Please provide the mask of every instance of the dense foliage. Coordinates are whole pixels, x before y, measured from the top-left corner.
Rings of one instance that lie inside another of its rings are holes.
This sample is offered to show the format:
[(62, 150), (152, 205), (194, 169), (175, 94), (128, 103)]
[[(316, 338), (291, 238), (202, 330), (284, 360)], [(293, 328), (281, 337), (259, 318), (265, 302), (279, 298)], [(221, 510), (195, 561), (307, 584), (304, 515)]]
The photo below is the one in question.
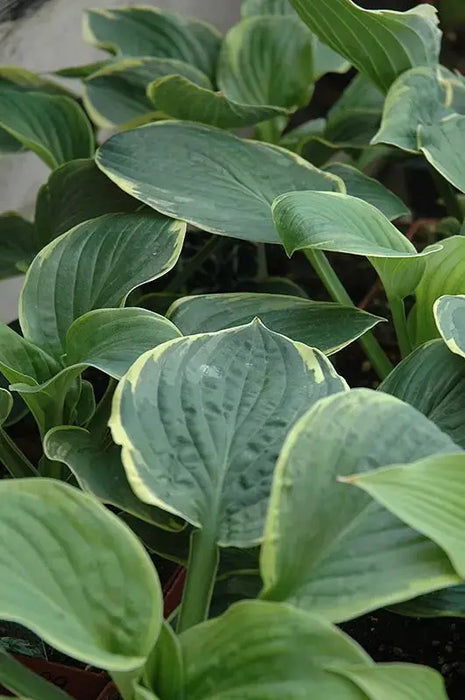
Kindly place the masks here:
[[(442, 700), (448, 696), (440, 673), (420, 665), (376, 663), (336, 625), (385, 606), (410, 616), (463, 616), (465, 612), (465, 204), (465, 78), (440, 64), (441, 33), (434, 7), (422, 4), (408, 12), (366, 11), (348, 0), (242, 0), (242, 20), (223, 37), (208, 24), (144, 6), (90, 11), (84, 17), (84, 38), (108, 54), (99, 63), (62, 69), (48, 78), (14, 66), (0, 66), (0, 153), (33, 151), (52, 171), (38, 193), (33, 223), (10, 211), (0, 216), (0, 279), (26, 273), (16, 324), (0, 326), (0, 460), (6, 470), (0, 484), (0, 619), (23, 624), (65, 655), (109, 672), (124, 700), (203, 700), (209, 698), (326, 698), (346, 700)], [(374, 163), (428, 163), (450, 218), (426, 244), (414, 245), (401, 226), (411, 215), (405, 203), (371, 175)], [(225, 254), (242, 240), (257, 272), (246, 290), (207, 294), (192, 282), (204, 261)], [(347, 269), (365, 258), (373, 266), (386, 294), (388, 319), (355, 306), (330, 261), (332, 253), (344, 253)], [(313, 301), (293, 280), (267, 274), (267, 256), (281, 247), (283, 256), (305, 256), (333, 300)], [(0, 682), (18, 696), (35, 700), (64, 700), (66, 694), (36, 677), (1, 650)], [(291, 115), (307, 105), (322, 75), (355, 73), (326, 118), (295, 124)], [(380, 380), (369, 388), (351, 387), (335, 368), (337, 353), (357, 341)], [(188, 568), (181, 603), (166, 622), (154, 555)], [(41, 445), (40, 455), (21, 449), (17, 434), (32, 420)], [(399, 346), (388, 354), (372, 330), (387, 320)], [(205, 241), (193, 257), (184, 254), (190, 239)]]

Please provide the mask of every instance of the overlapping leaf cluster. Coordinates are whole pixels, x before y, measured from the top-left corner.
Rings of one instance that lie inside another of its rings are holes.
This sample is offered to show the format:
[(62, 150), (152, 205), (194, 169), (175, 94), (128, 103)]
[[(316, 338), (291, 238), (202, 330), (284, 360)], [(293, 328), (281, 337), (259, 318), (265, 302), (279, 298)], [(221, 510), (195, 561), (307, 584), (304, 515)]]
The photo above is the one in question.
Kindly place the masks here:
[[(0, 618), (25, 625), (63, 653), (109, 672), (125, 700), (201, 700), (209, 698), (315, 698), (444, 700), (447, 696), (441, 676), (431, 669), (407, 664), (377, 664), (335, 625), (385, 606), (407, 615), (464, 616), (465, 566), (465, 252), (461, 233), (419, 250), (392, 222), (410, 213), (403, 202), (363, 170), (378, 154), (426, 158), (437, 174), (441, 192), (461, 227), (465, 167), (463, 78), (438, 64), (441, 35), (433, 7), (421, 5), (407, 13), (363, 10), (348, 0), (243, 0), (241, 21), (223, 38), (208, 24), (148, 7), (91, 10), (85, 14), (84, 37), (109, 55), (97, 64), (61, 69), (52, 81), (12, 66), (0, 69), (0, 150), (5, 153), (31, 149), (52, 169), (38, 195), (33, 223), (12, 212), (0, 216), (0, 277), (26, 273), (16, 327), (0, 325), (0, 458), (9, 476), (0, 482)], [(186, 278), (186, 261), (179, 262), (187, 230), (210, 233), (202, 260), (222, 238), (248, 241), (266, 254), (266, 244), (282, 245), (288, 256), (303, 250), (333, 301), (313, 301), (291, 281), (261, 278), (262, 292), (182, 295), (175, 282)], [(394, 367), (371, 331), (383, 319), (355, 307), (325, 253), (367, 257), (383, 283), (403, 360)], [(309, 101), (316, 81), (327, 72), (346, 72), (352, 65), (358, 72), (326, 118), (289, 129), (290, 115)], [(329, 358), (357, 339), (383, 381), (377, 390), (350, 388)], [(0, 682), (21, 697), (62, 700), (67, 695), (29, 672), (0, 650)], [(170, 622), (164, 621), (161, 588), (148, 551), (188, 567), (182, 602)], [(7, 429), (27, 412), (34, 418), (44, 452), (36, 459), (25, 457)], [(176, 298), (164, 315), (148, 310), (143, 285), (166, 276), (176, 265), (182, 270), (164, 290)], [(88, 367), (105, 376), (106, 393), (97, 396)], [(81, 92), (75, 94), (62, 87), (60, 76), (81, 80)], [(95, 151), (103, 127), (117, 132)], [(235, 131), (254, 126), (248, 140)], [(415, 300), (407, 319), (405, 298)]]

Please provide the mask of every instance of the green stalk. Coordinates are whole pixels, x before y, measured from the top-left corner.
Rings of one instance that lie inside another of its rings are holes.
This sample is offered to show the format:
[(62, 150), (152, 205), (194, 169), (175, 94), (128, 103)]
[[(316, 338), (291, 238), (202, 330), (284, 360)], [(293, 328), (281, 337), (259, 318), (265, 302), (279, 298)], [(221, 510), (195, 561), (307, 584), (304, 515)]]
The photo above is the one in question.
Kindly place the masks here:
[[(334, 301), (347, 306), (355, 306), (352, 300), (323, 252), (318, 250), (307, 249), (304, 251), (308, 260), (319, 276), (323, 284)], [(373, 367), (381, 379), (385, 379), (394, 367), (382, 348), (371, 331), (368, 331), (357, 340), (362, 346)]]
[(17, 446), (4, 430), (0, 428), (0, 462), (2, 462), (12, 478), (25, 478), (38, 476), (38, 472), (23, 453)]
[(177, 630), (179, 633), (203, 621), (207, 618), (219, 561), (219, 553), (212, 527), (205, 527), (193, 532), (191, 536), (187, 575)]
[(192, 276), (197, 270), (214, 252), (218, 252), (228, 241), (228, 238), (217, 235), (213, 235), (206, 243), (198, 253), (189, 260), (183, 262), (182, 266), (170, 283), (166, 285), (163, 291), (169, 292), (179, 291), (182, 287)]
[(463, 222), (464, 216), (457, 196), (453, 187), (433, 166), (431, 169), (432, 175), (438, 191), (443, 201), (449, 215), (457, 219), (461, 223)]
[(388, 297), (392, 318), (398, 341), (402, 358), (406, 357), (411, 353), (412, 349), (408, 331), (405, 309), (403, 299), (396, 297)]

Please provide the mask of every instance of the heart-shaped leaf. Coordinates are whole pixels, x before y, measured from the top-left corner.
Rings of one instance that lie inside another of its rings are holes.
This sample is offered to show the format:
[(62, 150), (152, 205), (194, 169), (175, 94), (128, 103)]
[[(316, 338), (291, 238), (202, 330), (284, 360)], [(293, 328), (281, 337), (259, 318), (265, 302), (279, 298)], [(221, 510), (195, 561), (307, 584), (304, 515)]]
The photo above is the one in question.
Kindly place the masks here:
[(162, 213), (182, 219), (212, 233), (248, 240), (278, 243), (278, 239), (271, 216), (271, 204), (278, 195), (295, 189), (342, 190), (344, 185), (337, 177), (322, 172), (294, 154), (274, 146), (240, 139), (223, 131), (191, 123), (165, 122), (150, 125), (115, 135), (99, 149), (96, 161), (101, 170), (125, 191)]
[(461, 454), (437, 455), (420, 460), (412, 464), (401, 464), (346, 477), (344, 481), (360, 488), (404, 522), (434, 542), (446, 552), (457, 573), (461, 579), (465, 579), (465, 550), (463, 546), (463, 534), (465, 530), (465, 512), (463, 506), (465, 499), (465, 451)]
[(437, 326), (444, 341), (452, 352), (462, 357), (465, 357), (465, 295), (448, 295), (440, 297), (435, 303), (434, 308), (434, 314)]
[(439, 337), (439, 333), (434, 316), (433, 308), (436, 301), (439, 297), (446, 295), (465, 294), (465, 238), (461, 236), (452, 236), (441, 241), (442, 250), (431, 256), (425, 257), (425, 267), (422, 279), (415, 291), (416, 302), (409, 316), (409, 332), (414, 345), (418, 346), (433, 338)]
[(460, 448), (430, 421), (411, 406), (383, 393), (359, 389), (322, 400), (306, 413), (289, 434), (277, 463), (261, 555), (261, 572), (264, 583), (263, 598), (286, 601), (320, 614), (333, 621), (349, 619), (369, 611), (460, 582), (460, 578), (442, 549), (424, 536), (413, 530), (361, 491), (337, 482), (337, 478), (399, 463), (407, 464), (432, 455), (461, 452)]
[(46, 184), (40, 188), (36, 203), (35, 218), (36, 240), (37, 252), (52, 240), (80, 223), (108, 213), (131, 212), (140, 207), (140, 203), (117, 187), (98, 169), (92, 159), (79, 159), (65, 164), (52, 172)]
[(26, 147), (36, 153), (49, 167), (53, 169), (66, 162), (74, 159), (92, 157), (94, 150), (94, 138), (91, 126), (85, 114), (76, 102), (68, 97), (16, 90), (2, 90), (0, 104), (0, 127)]
[(462, 359), (453, 355), (441, 340), (433, 340), (418, 348), (399, 364), (381, 385), (380, 390), (393, 395), (414, 407), (425, 415), (460, 446), (465, 449), (465, 426), (463, 418), (465, 414), (465, 364)]
[(395, 195), (374, 178), (369, 177), (356, 168), (352, 166), (342, 163), (331, 163), (323, 169), (341, 178), (344, 182), (348, 195), (364, 200), (375, 207), (388, 219), (392, 221), (402, 216), (407, 216), (410, 212), (400, 198)]
[(124, 7), (109, 9), (95, 9), (85, 12), (83, 32), (85, 40), (99, 48), (120, 56), (169, 58), (179, 60), (196, 67), (214, 80), (221, 40), (221, 36), (217, 30), (207, 23), (148, 6), (142, 7)]
[(9, 212), (0, 216), (0, 280), (22, 275), (36, 253), (35, 238), (35, 229), (33, 224), (15, 213)]
[(215, 294), (186, 297), (175, 302), (168, 311), (167, 315), (184, 335), (217, 331), (252, 322), (255, 317), (259, 317), (267, 327), (294, 340), (315, 348), (329, 355), (341, 349), (378, 323), (381, 319), (354, 308), (326, 302), (316, 302), (301, 298), (283, 295), (238, 293), (236, 294)]
[(406, 12), (397, 12), (386, 10), (364, 10), (350, 0), (290, 0), (291, 4), (314, 33), (325, 43), (345, 58), (382, 90), (386, 91), (397, 77), (407, 70), (416, 66), (435, 66), (439, 61), (441, 33), (437, 25), (437, 10), (429, 5), (420, 5)]
[(183, 523), (165, 511), (146, 504), (139, 500), (129, 486), (121, 460), (120, 449), (109, 440), (101, 444), (88, 430), (69, 426), (61, 426), (48, 431), (44, 441), (44, 449), (49, 459), (62, 462), (70, 468), (82, 489), (86, 492), (95, 496), (104, 503), (110, 504), (149, 523), (174, 531), (183, 530)]
[(223, 546), (251, 547), (260, 540), (276, 458), (286, 433), (306, 408), (321, 397), (345, 389), (345, 385), (324, 355), (301, 344), (297, 344), (255, 322), (250, 325), (210, 334), (190, 336), (169, 342), (141, 357), (119, 384), (115, 394), (110, 425), (115, 443), (122, 445), (122, 458), (131, 487), (144, 502), (161, 507), (208, 533), (213, 542)]
[(185, 231), (185, 224), (154, 213), (136, 214), (110, 214), (82, 223), (51, 242), (37, 255), (28, 271), (20, 302), (20, 322), (25, 337), (53, 354), (60, 355), (64, 352), (66, 334), (72, 322), (90, 310), (119, 306), (123, 302), (131, 290), (147, 281), (160, 277), (173, 267), (180, 253)]
[[(84, 103), (95, 124), (102, 127), (109, 127), (122, 125), (154, 112), (154, 106), (147, 96), (147, 87), (154, 81), (164, 77), (176, 75), (183, 76), (196, 84), (208, 89), (211, 85), (207, 76), (194, 66), (175, 59), (159, 58), (125, 58), (107, 64), (91, 75), (85, 81)], [(157, 108), (164, 110), (161, 106)]]
[[(185, 691), (190, 700), (205, 700), (212, 697), (212, 692), (224, 697), (269, 698), (273, 696), (287, 698), (349, 698), (353, 700), (383, 700), (387, 697), (406, 698), (415, 696), (431, 700), (446, 700), (443, 681), (439, 673), (427, 668), (398, 664), (375, 665), (362, 649), (342, 632), (323, 620), (293, 607), (259, 601), (249, 601), (236, 604), (220, 617), (193, 628), (180, 636), (184, 665)], [(401, 693), (406, 683), (408, 688), (408, 696)]]
[(79, 660), (113, 672), (128, 672), (138, 670), (144, 663), (161, 627), (162, 603), (160, 586), (153, 566), (143, 547), (128, 527), (91, 497), (63, 483), (46, 479), (1, 480), (0, 543), (0, 615), (2, 619), (22, 623), (60, 651)]
[(222, 93), (206, 89), (181, 76), (172, 75), (151, 83), (148, 89), (148, 96), (153, 103), (160, 111), (169, 116), (179, 119), (195, 121), (201, 123), (228, 129), (244, 127), (287, 114), (285, 109), (264, 105), (242, 104), (229, 99)]
[[(239, 103), (253, 105), (273, 105), (294, 109), (305, 104), (309, 101), (313, 87), (313, 51), (312, 38), (307, 28), (296, 16), (257, 16), (245, 19), (234, 26), (227, 34), (222, 45), (218, 69), (218, 83), (221, 90), (227, 97)], [(293, 66), (290, 72), (288, 66)]]
[(291, 256), (296, 250), (309, 249), (340, 252), (367, 256), (378, 272), (389, 296), (403, 298), (416, 288), (423, 274), (425, 264), (423, 257), (440, 250), (441, 246), (432, 246), (421, 253), (417, 252), (413, 244), (372, 205), (360, 199), (342, 193), (308, 192), (290, 192), (277, 198), (273, 206), (273, 214), (276, 226), (287, 253)]

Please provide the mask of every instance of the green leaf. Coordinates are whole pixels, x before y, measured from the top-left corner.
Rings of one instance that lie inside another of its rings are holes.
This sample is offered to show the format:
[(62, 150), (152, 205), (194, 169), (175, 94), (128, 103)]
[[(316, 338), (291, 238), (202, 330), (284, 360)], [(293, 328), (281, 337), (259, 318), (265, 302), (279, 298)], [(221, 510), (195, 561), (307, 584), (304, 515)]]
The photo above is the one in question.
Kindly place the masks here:
[(245, 104), (241, 104), (227, 98), (221, 93), (206, 89), (181, 76), (172, 75), (151, 83), (148, 89), (148, 96), (161, 112), (171, 117), (184, 120), (190, 120), (227, 129), (244, 127), (285, 114), (285, 110), (278, 107)]
[(410, 336), (416, 347), (431, 339), (439, 337), (439, 333), (434, 316), (433, 307), (437, 299), (444, 295), (452, 295), (465, 293), (465, 238), (461, 236), (452, 236), (441, 241), (442, 250), (425, 258), (425, 268), (423, 276), (415, 291), (416, 303), (411, 312), (408, 319)]
[(175, 700), (183, 697), (183, 687), (184, 683), (183, 672), (183, 663), (181, 647), (179, 639), (173, 631), (169, 623), (163, 622), (159, 637), (147, 661), (144, 671), (144, 677), (148, 686), (162, 698), (171, 698)]
[(416, 408), (426, 416), (465, 450), (465, 426), (463, 418), (465, 414), (465, 364), (462, 359), (453, 355), (441, 340), (433, 340), (418, 348), (399, 364), (381, 385), (380, 390), (393, 395)]
[(152, 7), (123, 7), (111, 9), (95, 9), (87, 11), (84, 16), (83, 34), (86, 41), (102, 49), (121, 56), (170, 58), (179, 60), (196, 67), (212, 79), (214, 79), (221, 39), (219, 32), (209, 24)]
[(439, 298), (434, 305), (434, 315), (438, 329), (444, 341), (447, 345), (450, 351), (464, 358), (465, 356), (465, 295), (446, 295)]
[(0, 65), (0, 90), (11, 89), (20, 90), (26, 92), (37, 92), (46, 93), (52, 95), (58, 95), (75, 96), (70, 91), (61, 84), (44, 77), (41, 75), (30, 71), (21, 66), (9, 65)]
[(109, 62), (107, 61), (95, 61), (95, 62), (62, 68), (55, 71), (55, 75), (62, 77), (69, 78), (75, 78), (82, 79), (86, 78), (92, 74), (99, 70)]
[(323, 42), (316, 36), (312, 34), (313, 50), (313, 80), (316, 82), (324, 75), (328, 73), (345, 73), (351, 68), (350, 63)]
[(426, 158), (437, 171), (462, 192), (465, 192), (465, 180), (463, 168), (463, 145), (465, 133), (465, 116), (454, 114), (450, 114), (438, 123), (432, 126), (421, 128), (419, 132), (419, 146)]
[(65, 164), (53, 171), (46, 184), (41, 187), (36, 203), (35, 218), (37, 252), (52, 240), (80, 223), (108, 213), (133, 212), (141, 204), (117, 187), (98, 169), (92, 159), (79, 159)]
[(242, 104), (259, 105), (274, 105), (294, 109), (305, 104), (309, 101), (313, 88), (313, 49), (312, 38), (306, 27), (297, 17), (287, 16), (258, 16), (244, 19), (233, 27), (227, 34), (223, 42), (218, 67), (218, 83), (221, 90), (227, 97)]
[(388, 219), (392, 221), (402, 216), (406, 216), (410, 213), (408, 209), (399, 197), (398, 197), (376, 180), (364, 174), (356, 168), (346, 164), (340, 163), (331, 163), (323, 169), (339, 177), (344, 181), (346, 188), (348, 194), (363, 200), (374, 206)]
[(411, 527), (433, 541), (446, 552), (459, 577), (465, 580), (465, 551), (463, 545), (463, 533), (465, 529), (465, 512), (463, 506), (465, 499), (465, 453), (461, 454), (435, 455), (407, 465), (401, 464), (345, 477), (344, 481), (361, 489)]
[(136, 359), (146, 351), (181, 335), (178, 329), (169, 321), (162, 316), (147, 310), (138, 308), (100, 308), (89, 312), (78, 318), (73, 322), (67, 331), (65, 345), (66, 353), (65, 360), (68, 365), (84, 364), (93, 366), (118, 379), (125, 374)]
[(419, 151), (419, 130), (430, 125), (436, 125), (443, 115), (447, 114), (446, 103), (449, 96), (450, 88), (445, 80), (441, 80), (440, 67), (436, 66), (429, 68), (425, 67), (415, 68), (404, 73), (393, 83), (387, 95), (380, 129), (372, 140), (372, 144), (383, 143), (393, 145), (407, 151), (415, 153)]
[(223, 131), (189, 123), (167, 122), (147, 126), (115, 135), (100, 148), (97, 154), (97, 164), (105, 174), (126, 192), (166, 215), (180, 218), (209, 232), (247, 240), (278, 243), (278, 239), (271, 216), (271, 204), (278, 194), (296, 189), (339, 190), (344, 187), (340, 180), (315, 168), (296, 155), (274, 146), (240, 139)]
[(107, 64), (91, 75), (85, 80), (84, 103), (94, 123), (101, 127), (111, 127), (125, 124), (155, 111), (154, 106), (147, 96), (147, 87), (154, 81), (167, 76), (180, 75), (205, 88), (211, 87), (211, 83), (205, 74), (196, 68), (176, 59), (156, 58), (125, 58)]
[(407, 12), (397, 12), (386, 10), (364, 10), (350, 0), (290, 0), (292, 5), (314, 33), (325, 43), (344, 57), (383, 91), (387, 91), (395, 79), (405, 71), (416, 66), (433, 66), (439, 62), (441, 33), (437, 25), (437, 10), (427, 5), (420, 5)]
[(167, 315), (184, 335), (217, 331), (249, 323), (257, 316), (269, 328), (294, 340), (315, 348), (329, 355), (341, 349), (373, 327), (382, 319), (362, 312), (357, 309), (327, 302), (316, 302), (297, 297), (275, 294), (234, 293), (203, 295), (186, 297), (175, 302), (168, 311)]
[(34, 225), (17, 214), (12, 212), (8, 212), (0, 216), (0, 280), (22, 275), (36, 253), (35, 240), (35, 230)]
[(52, 95), (43, 93), (12, 90), (2, 90), (0, 105), (0, 127), (35, 153), (52, 169), (70, 160), (92, 156), (94, 151), (94, 138), (91, 126), (86, 116), (77, 103), (68, 97)]
[(0, 428), (8, 418), (13, 407), (13, 398), (9, 391), (8, 391), (0, 387)]
[(273, 204), (273, 215), (277, 229), (287, 253), (291, 256), (296, 250), (308, 249), (340, 252), (367, 256), (381, 277), (388, 296), (405, 297), (416, 288), (423, 274), (425, 264), (423, 257), (440, 250), (441, 246), (431, 246), (422, 253), (418, 253), (412, 243), (384, 217), (382, 213), (371, 204), (346, 194), (317, 192), (292, 192), (280, 196)]
[(242, 0), (241, 5), (241, 16), (245, 18), (258, 15), (272, 15), (297, 16), (296, 11), (293, 9), (288, 0)]
[(250, 547), (260, 541), (275, 462), (286, 433), (306, 408), (321, 397), (345, 389), (345, 385), (324, 355), (301, 344), (296, 344), (256, 323), (216, 333), (190, 336), (171, 341), (141, 357), (119, 384), (115, 394), (110, 425), (115, 442), (122, 446), (122, 458), (131, 487), (144, 502), (161, 507), (209, 533), (220, 546)]
[(446, 692), (444, 681), (439, 672), (428, 667), (410, 664), (388, 664), (366, 665), (354, 666), (340, 670), (341, 675), (351, 680), (365, 693), (367, 698), (375, 700), (386, 700), (386, 698), (394, 698), (398, 700), (435, 700), (447, 700), (448, 696)]
[(444, 589), (422, 596), (409, 600), (392, 608), (397, 612), (414, 617), (465, 617), (465, 584), (462, 584)]
[(129, 486), (121, 460), (120, 449), (109, 440), (101, 445), (88, 430), (69, 426), (60, 426), (49, 431), (44, 440), (44, 449), (49, 459), (66, 464), (74, 474), (82, 490), (93, 495), (104, 503), (112, 505), (145, 521), (163, 528), (178, 531), (183, 529), (183, 523), (176, 518), (162, 510), (146, 504), (139, 500)]
[(356, 617), (369, 611), (460, 582), (459, 577), (441, 548), (408, 526), (361, 491), (336, 482), (338, 477), (360, 474), (392, 464), (409, 463), (431, 455), (460, 452), (459, 447), (430, 421), (412, 407), (387, 394), (360, 389), (321, 400), (303, 416), (290, 433), (282, 449), (276, 469), (261, 554), (261, 572), (264, 583), (263, 598), (286, 601), (337, 622)]
[(58, 650), (81, 661), (114, 672), (127, 672), (140, 669), (152, 647), (161, 626), (162, 608), (161, 590), (153, 565), (139, 541), (123, 523), (91, 497), (63, 483), (46, 479), (23, 479), (0, 481), (0, 525), (1, 533), (0, 618), (25, 625)]
[(362, 649), (342, 632), (322, 619), (289, 606), (259, 601), (244, 601), (233, 606), (219, 618), (202, 624), (182, 634), (180, 638), (184, 661), (185, 691), (190, 700), (206, 700), (215, 694), (219, 697), (256, 699), (276, 697), (289, 698), (343, 698), (347, 700), (384, 700), (389, 696), (405, 700), (422, 697), (426, 700), (446, 700), (441, 676), (431, 669), (401, 664), (374, 665)]
[(20, 301), (20, 322), (25, 337), (53, 354), (60, 355), (64, 352), (66, 334), (73, 321), (93, 309), (111, 308), (122, 304), (131, 290), (148, 281), (158, 278), (170, 270), (176, 262), (182, 246), (185, 230), (185, 224), (154, 213), (136, 214), (109, 214), (83, 223), (52, 241), (35, 258), (28, 272)]
[(44, 679), (44, 678), (34, 673), (0, 647), (0, 684), (15, 694), (15, 697), (22, 695), (29, 697), (34, 700), (70, 700), (70, 696), (58, 687)]
[(309, 141), (317, 137), (322, 137), (326, 126), (326, 120), (321, 118), (322, 119), (312, 119), (285, 133), (280, 140), (280, 145), (299, 154), (301, 154), (304, 145)]

